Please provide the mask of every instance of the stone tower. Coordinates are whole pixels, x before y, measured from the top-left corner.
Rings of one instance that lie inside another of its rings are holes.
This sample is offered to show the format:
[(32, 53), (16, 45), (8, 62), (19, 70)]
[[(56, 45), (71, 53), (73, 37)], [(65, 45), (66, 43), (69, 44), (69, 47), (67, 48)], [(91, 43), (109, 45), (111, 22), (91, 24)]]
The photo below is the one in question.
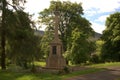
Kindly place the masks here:
[(47, 68), (60, 69), (64, 68), (66, 66), (66, 62), (63, 56), (62, 57), (63, 48), (62, 50), (63, 46), (62, 48), (62, 43), (60, 39), (59, 38), (58, 33), (59, 19), (59, 13), (60, 15), (59, 11), (55, 10), (54, 15), (55, 13), (55, 21), (54, 19), (55, 25), (55, 33), (53, 41), (50, 43), (50, 52), (46, 62), (46, 66)]

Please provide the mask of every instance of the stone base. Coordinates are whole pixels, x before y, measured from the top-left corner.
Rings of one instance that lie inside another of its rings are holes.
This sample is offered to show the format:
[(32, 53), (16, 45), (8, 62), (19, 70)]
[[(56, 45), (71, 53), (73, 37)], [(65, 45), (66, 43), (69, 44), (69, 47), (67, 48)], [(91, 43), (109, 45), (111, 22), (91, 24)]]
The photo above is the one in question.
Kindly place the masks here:
[(53, 56), (49, 56), (46, 62), (46, 68), (57, 69), (62, 69), (66, 66), (66, 62), (64, 58), (63, 57), (62, 55), (61, 57), (56, 55), (51, 55)]

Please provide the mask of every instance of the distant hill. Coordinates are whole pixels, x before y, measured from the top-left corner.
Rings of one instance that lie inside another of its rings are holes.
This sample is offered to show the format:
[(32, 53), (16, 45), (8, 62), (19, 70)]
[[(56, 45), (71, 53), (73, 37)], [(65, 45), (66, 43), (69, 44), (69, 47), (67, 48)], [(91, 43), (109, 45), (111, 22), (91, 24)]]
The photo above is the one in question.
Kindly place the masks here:
[(90, 39), (87, 39), (91, 41), (95, 41), (99, 39), (101, 39), (99, 38), (103, 35), (102, 34), (95, 32), (94, 36), (88, 38)]
[(102, 34), (95, 32), (94, 38), (97, 40), (97, 39), (101, 39), (99, 38), (103, 35)]
[(43, 36), (44, 35), (44, 31), (40, 30), (35, 30), (35, 33), (34, 34), (39, 36)]

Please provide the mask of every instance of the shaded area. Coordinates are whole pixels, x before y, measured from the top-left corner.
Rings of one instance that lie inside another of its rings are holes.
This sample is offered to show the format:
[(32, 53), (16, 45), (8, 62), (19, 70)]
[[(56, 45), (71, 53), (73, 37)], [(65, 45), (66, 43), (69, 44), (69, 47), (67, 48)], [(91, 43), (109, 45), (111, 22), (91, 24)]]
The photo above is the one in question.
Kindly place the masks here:
[(74, 71), (68, 74), (58, 74), (60, 75), (48, 72), (46, 73), (42, 72), (36, 73), (32, 73), (28, 71), (29, 72), (23, 72), (25, 71), (19, 72), (3, 71), (0, 70), (0, 80), (116, 80), (120, 78), (120, 67), (110, 67), (106, 69), (98, 68), (90, 68), (84, 67), (74, 66), (76, 67), (72, 67), (73, 70)]
[(0, 80), (57, 80), (55, 79), (60, 80), (62, 79), (56, 75), (55, 75), (48, 73), (28, 73), (24, 72), (26, 73), (20, 72), (22, 73), (18, 72), (19, 73), (15, 72), (1, 71), (0, 72)]
[(43, 73), (45, 72), (32, 73), (28, 71), (29, 72), (23, 72), (25, 71), (20, 72), (22, 71), (18, 72), (5, 71), (1, 71), (0, 69), (0, 80), (65, 80), (63, 79), (68, 78), (74, 76), (87, 74), (97, 72), (103, 70), (103, 69), (92, 68), (78, 67), (71, 67), (73, 68), (73, 72), (72, 72), (68, 74), (62, 74), (54, 73), (48, 72), (50, 71)]

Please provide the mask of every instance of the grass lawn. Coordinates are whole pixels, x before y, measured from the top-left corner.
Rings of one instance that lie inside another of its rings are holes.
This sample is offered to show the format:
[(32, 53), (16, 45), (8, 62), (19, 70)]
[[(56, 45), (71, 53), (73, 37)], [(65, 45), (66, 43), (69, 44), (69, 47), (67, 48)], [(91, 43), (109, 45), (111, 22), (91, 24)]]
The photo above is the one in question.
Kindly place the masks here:
[[(58, 75), (58, 74), (44, 73), (36, 73), (22, 72), (12, 72), (5, 70), (7, 71), (4, 71), (0, 70), (0, 80), (65, 80), (63, 79), (67, 78), (80, 75), (86, 74), (90, 74), (96, 72), (106, 70), (102, 68), (99, 67), (103, 66), (101, 67), (115, 66), (120, 66), (120, 62), (116, 63), (118, 62), (114, 63), (112, 63), (98, 64), (92, 65), (88, 67), (92, 67), (84, 70), (68, 73), (70, 74)], [(40, 65), (38, 62), (35, 64)], [(41, 64), (44, 66), (44, 63)], [(120, 80), (119, 78), (118, 80)]]
[(44, 67), (46, 66), (46, 62), (40, 62), (36, 61), (34, 62), (35, 66), (39, 66)]
[(120, 62), (110, 62), (108, 63), (107, 61), (106, 63), (98, 64), (94, 64), (89, 66), (89, 67), (102, 68), (113, 66), (120, 66)]
[(116, 80), (120, 80), (120, 78), (118, 79)]
[(114, 80), (120, 80), (120, 78), (116, 79)]
[(96, 68), (91, 68), (89, 69), (83, 70), (75, 72), (72, 72), (68, 74), (61, 75), (48, 73), (31, 73), (19, 72), (21, 73), (16, 72), (2, 71), (0, 71), (0, 80), (62, 80), (66, 78), (68, 78), (74, 76), (85, 74), (87, 74), (99, 71), (104, 70), (102, 69), (98, 68), (100, 69)]

